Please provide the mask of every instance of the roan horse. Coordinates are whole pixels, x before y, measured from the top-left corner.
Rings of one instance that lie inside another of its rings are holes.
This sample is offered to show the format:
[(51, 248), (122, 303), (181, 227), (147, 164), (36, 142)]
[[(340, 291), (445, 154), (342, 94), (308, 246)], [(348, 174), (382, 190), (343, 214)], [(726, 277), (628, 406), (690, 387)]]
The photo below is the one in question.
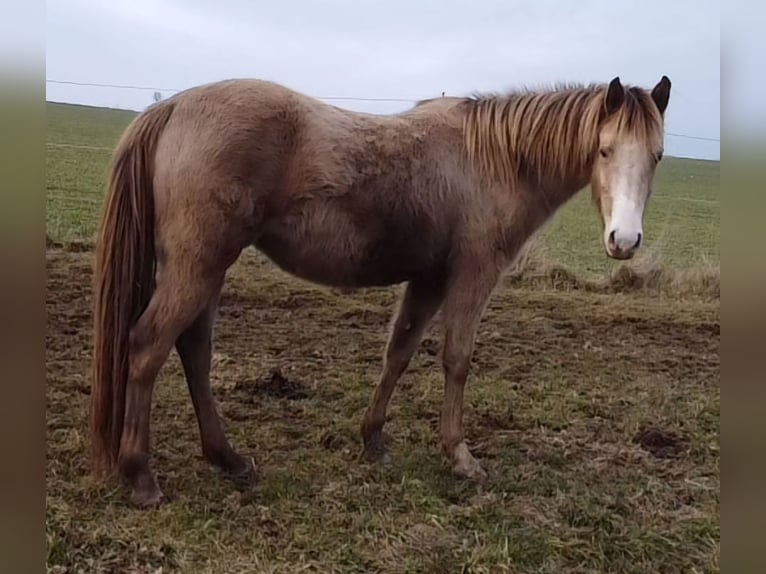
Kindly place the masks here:
[(94, 352), (91, 401), (92, 462), (97, 476), (117, 470), (137, 506), (155, 506), (163, 497), (150, 466), (150, 407), (155, 378), (174, 345), (181, 359), (198, 422), (204, 457), (228, 475), (252, 480), (255, 463), (234, 451), (223, 431), (209, 381), (212, 329), (225, 274), (244, 248), (252, 245), (293, 276), (324, 285), (347, 288), (407, 284), (386, 348), (381, 376), (360, 428), (366, 454), (371, 461), (385, 458), (382, 430), (391, 393), (411, 359), (429, 321), (440, 308), (443, 316), (444, 401), (440, 421), (441, 448), (456, 476), (481, 480), (487, 475), (466, 445), (462, 423), (463, 395), (479, 319), (501, 275), (530, 236), (566, 201), (589, 184), (602, 222), (605, 253), (616, 259), (629, 259), (642, 242), (642, 221), (655, 170), (663, 151), (664, 118), (671, 83), (665, 75), (651, 91), (612, 80), (608, 85), (566, 86), (537, 91), (523, 90), (503, 95), (427, 100), (398, 115), (378, 116), (339, 109), (270, 82), (234, 79), (192, 89), (149, 107), (129, 125), (115, 152), (98, 240), (94, 284)]

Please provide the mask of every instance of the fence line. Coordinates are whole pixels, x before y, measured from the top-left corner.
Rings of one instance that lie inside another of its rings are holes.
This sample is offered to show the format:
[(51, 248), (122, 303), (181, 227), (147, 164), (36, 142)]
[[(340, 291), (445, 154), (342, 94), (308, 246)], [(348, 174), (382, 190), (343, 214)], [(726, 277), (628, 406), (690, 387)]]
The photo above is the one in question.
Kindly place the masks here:
[(113, 152), (114, 148), (105, 147), (101, 146), (90, 146), (86, 145), (72, 144), (53, 142), (46, 142), (46, 146), (64, 148), (83, 149), (101, 151)]
[[(129, 89), (145, 91), (166, 92), (178, 93), (184, 89), (174, 88), (162, 88), (146, 86), (128, 85), (100, 83), (70, 81), (50, 79), (46, 79), (46, 83), (61, 85), (70, 85), (88, 87), (110, 88), (117, 89)], [(317, 96), (316, 99), (327, 101), (352, 101), (385, 102), (415, 103), (425, 98), (413, 99), (415, 98), (379, 97), (343, 96)], [(686, 139), (701, 141), (720, 143), (720, 138), (677, 133), (673, 132), (665, 132), (666, 136), (676, 137)]]
[[(119, 89), (129, 89), (146, 91), (167, 92), (179, 93), (185, 89), (173, 88), (162, 88), (146, 86), (127, 85), (96, 83), (54, 80), (46, 80), (46, 83), (62, 85), (70, 85), (90, 87), (112, 88)], [(390, 97), (368, 97), (346, 96), (317, 96), (315, 99), (333, 101), (360, 101), (383, 102), (391, 102), (414, 103), (422, 99)]]

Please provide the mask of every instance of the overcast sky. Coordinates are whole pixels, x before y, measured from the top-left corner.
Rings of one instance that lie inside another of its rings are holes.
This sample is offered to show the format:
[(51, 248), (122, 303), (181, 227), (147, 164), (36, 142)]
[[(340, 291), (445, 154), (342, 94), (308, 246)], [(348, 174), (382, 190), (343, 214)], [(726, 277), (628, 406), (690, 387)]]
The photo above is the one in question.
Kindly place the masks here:
[[(257, 77), (279, 82), (312, 96), (419, 99), (442, 94), (466, 95), (479, 91), (504, 91), (520, 85), (545, 85), (560, 81), (606, 82), (618, 74), (624, 82), (651, 87), (666, 73), (673, 83), (666, 125), (666, 154), (719, 159), (719, 142), (682, 138), (671, 134), (720, 138), (720, 3), (709, 0), (587, 0), (571, 1), (449, 0), (297, 0), (264, 2), (249, 0), (131, 0), (108, 2), (101, 0), (47, 0), (46, 75), (49, 80), (180, 89), (230, 77)], [(117, 107), (141, 110), (152, 101), (153, 91), (47, 84), (47, 100)], [(411, 106), (409, 102), (337, 101), (331, 103), (352, 109), (378, 113), (396, 112)]]

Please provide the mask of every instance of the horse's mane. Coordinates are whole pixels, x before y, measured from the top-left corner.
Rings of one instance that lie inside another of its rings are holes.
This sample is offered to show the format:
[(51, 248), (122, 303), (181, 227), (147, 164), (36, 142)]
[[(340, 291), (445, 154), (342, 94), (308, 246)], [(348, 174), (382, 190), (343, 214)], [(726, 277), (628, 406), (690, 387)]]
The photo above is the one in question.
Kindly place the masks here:
[[(513, 185), (522, 176), (538, 183), (552, 176), (562, 181), (582, 175), (591, 163), (598, 148), (599, 129), (606, 118), (604, 101), (607, 85), (559, 84), (551, 89), (535, 90), (524, 88), (505, 95), (475, 95), (465, 100), (467, 108), (464, 123), (465, 144), (470, 158), (492, 179)], [(642, 141), (653, 141), (662, 134), (662, 116), (646, 90), (638, 87), (625, 86), (625, 100), (616, 117), (617, 130), (628, 130)]]

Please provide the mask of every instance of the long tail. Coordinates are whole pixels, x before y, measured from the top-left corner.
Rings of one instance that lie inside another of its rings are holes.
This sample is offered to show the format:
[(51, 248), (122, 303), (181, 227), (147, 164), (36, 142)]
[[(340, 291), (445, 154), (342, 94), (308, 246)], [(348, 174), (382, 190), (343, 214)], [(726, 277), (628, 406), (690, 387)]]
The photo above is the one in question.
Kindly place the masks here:
[(153, 291), (155, 267), (153, 174), (156, 143), (174, 109), (173, 101), (166, 101), (149, 108), (134, 120), (124, 134), (115, 152), (109, 177), (107, 197), (98, 235), (94, 276), (94, 330), (90, 414), (92, 467), (95, 474), (109, 474), (117, 462), (124, 419), (126, 389), (129, 373), (129, 336), (131, 328), (145, 308)]

